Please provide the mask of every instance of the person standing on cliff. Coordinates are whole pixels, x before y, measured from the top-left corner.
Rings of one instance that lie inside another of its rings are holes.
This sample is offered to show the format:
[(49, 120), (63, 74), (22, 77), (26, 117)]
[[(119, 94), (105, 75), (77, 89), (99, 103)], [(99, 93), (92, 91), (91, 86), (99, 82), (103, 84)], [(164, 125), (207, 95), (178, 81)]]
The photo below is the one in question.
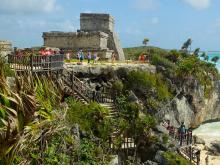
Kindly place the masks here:
[(88, 62), (89, 65), (92, 57), (92, 56), (91, 52), (88, 52), (87, 58)]
[(80, 63), (82, 64), (84, 59), (84, 55), (82, 50), (80, 50)]
[(80, 59), (81, 51), (80, 49), (77, 54), (77, 57), (80, 63)]
[(67, 62), (70, 62), (70, 55), (71, 51), (68, 51), (66, 54), (66, 58)]
[(112, 59), (112, 64), (114, 64), (115, 60), (116, 57), (114, 56), (116, 56), (114, 52), (113, 52), (111, 57)]
[(94, 65), (97, 61), (97, 57), (98, 59), (97, 53), (94, 53), (93, 58), (93, 63)]

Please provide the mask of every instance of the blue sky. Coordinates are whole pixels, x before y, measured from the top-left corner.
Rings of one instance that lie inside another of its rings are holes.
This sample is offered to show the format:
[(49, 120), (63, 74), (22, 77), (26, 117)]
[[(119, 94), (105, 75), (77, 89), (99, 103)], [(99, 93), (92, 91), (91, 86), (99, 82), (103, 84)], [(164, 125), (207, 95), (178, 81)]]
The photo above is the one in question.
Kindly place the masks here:
[(192, 38), (193, 42), (192, 48), (200, 47), (203, 50), (220, 50), (220, 11), (219, 13), (220, 4), (220, 0), (0, 0), (0, 40), (8, 40), (12, 41), (14, 46), (23, 47), (39, 46), (43, 44), (42, 32), (51, 31), (76, 31), (79, 27), (79, 16), (81, 12), (110, 13), (115, 19), (115, 29), (118, 33), (123, 47), (141, 46), (143, 38), (148, 37), (151, 45), (169, 49), (180, 48), (183, 42), (189, 38)]

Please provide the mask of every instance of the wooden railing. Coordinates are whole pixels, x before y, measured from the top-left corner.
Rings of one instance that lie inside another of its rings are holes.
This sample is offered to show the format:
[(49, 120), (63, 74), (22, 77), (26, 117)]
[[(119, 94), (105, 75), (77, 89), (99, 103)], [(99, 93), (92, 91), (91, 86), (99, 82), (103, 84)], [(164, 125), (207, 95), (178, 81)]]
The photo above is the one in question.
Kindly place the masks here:
[(113, 140), (111, 136), (109, 139), (109, 148), (113, 150), (117, 150), (128, 149), (132, 149), (136, 148), (136, 143), (134, 142), (134, 138), (123, 137), (123, 140), (120, 145), (116, 145)]
[(99, 103), (114, 103), (115, 98), (114, 98), (110, 92), (95, 92), (93, 95), (93, 100)]
[(191, 146), (184, 146), (180, 148), (179, 147), (179, 152), (181, 155), (186, 157), (186, 159), (187, 159), (191, 162), (197, 165), (198, 163), (199, 165), (200, 160), (199, 162), (200, 158), (199, 159), (200, 155), (201, 154), (196, 154), (200, 151), (199, 150), (194, 148)]
[(63, 69), (64, 59), (64, 55), (59, 54), (55, 55), (42, 56), (40, 55), (33, 55), (27, 56), (21, 55), (16, 55), (10, 54), (12, 55), (8, 55), (8, 63), (9, 63), (11, 68), (15, 69), (17, 71), (32, 71), (36, 72), (41, 71), (47, 71), (58, 70)]
[(200, 157), (199, 150), (192, 147), (193, 142), (194, 143), (192, 135), (192, 130), (187, 130), (184, 132), (179, 131), (179, 129), (169, 125), (167, 128), (165, 125), (164, 125), (167, 129), (169, 132), (169, 136), (175, 139), (179, 142), (179, 153), (191, 162), (195, 164), (199, 164), (200, 160)]
[(96, 91), (93, 90), (86, 85), (78, 78), (74, 75), (74, 73), (73, 71), (70, 75), (71, 88), (76, 92), (88, 102), (91, 101), (95, 101), (99, 103), (113, 103), (115, 99), (110, 92)]

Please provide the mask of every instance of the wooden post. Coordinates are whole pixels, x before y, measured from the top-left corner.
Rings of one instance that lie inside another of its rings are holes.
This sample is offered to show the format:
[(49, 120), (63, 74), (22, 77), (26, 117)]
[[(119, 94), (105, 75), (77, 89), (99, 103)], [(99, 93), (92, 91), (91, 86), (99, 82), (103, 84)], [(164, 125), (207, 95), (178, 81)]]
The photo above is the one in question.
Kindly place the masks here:
[(190, 145), (189, 150), (189, 157), (191, 163), (192, 161), (192, 147)]
[(30, 59), (31, 72), (33, 72), (33, 54), (31, 54)]
[(186, 135), (188, 136), (186, 136), (187, 140), (187, 146), (189, 143), (189, 133), (188, 131)]
[(50, 55), (49, 58), (49, 64), (48, 68), (51, 70), (53, 66), (52, 65), (52, 55)]
[(72, 69), (72, 72), (70, 76), (71, 76), (71, 87), (73, 91), (74, 85), (74, 71)]

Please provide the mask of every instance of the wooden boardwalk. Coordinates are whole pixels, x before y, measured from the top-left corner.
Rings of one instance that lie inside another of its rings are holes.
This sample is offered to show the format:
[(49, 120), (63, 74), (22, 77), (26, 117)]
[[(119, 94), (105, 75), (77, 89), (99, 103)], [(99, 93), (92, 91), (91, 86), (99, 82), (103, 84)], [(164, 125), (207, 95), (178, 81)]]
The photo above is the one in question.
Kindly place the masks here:
[(64, 55), (60, 54), (44, 56), (40, 55), (32, 55), (28, 56), (22, 55), (18, 55), (10, 54), (12, 55), (8, 55), (8, 62), (11, 68), (18, 72), (45, 72), (62, 70), (63, 69), (64, 61)]
[(164, 125), (164, 126), (169, 132), (169, 136), (174, 139), (179, 143), (178, 146), (178, 151), (180, 155), (181, 155), (188, 160), (193, 164), (198, 165), (200, 164), (200, 157), (199, 150), (193, 147), (194, 142), (193, 139), (192, 134), (192, 130), (187, 130), (183, 133), (179, 132), (179, 129), (169, 125), (169, 126)]

